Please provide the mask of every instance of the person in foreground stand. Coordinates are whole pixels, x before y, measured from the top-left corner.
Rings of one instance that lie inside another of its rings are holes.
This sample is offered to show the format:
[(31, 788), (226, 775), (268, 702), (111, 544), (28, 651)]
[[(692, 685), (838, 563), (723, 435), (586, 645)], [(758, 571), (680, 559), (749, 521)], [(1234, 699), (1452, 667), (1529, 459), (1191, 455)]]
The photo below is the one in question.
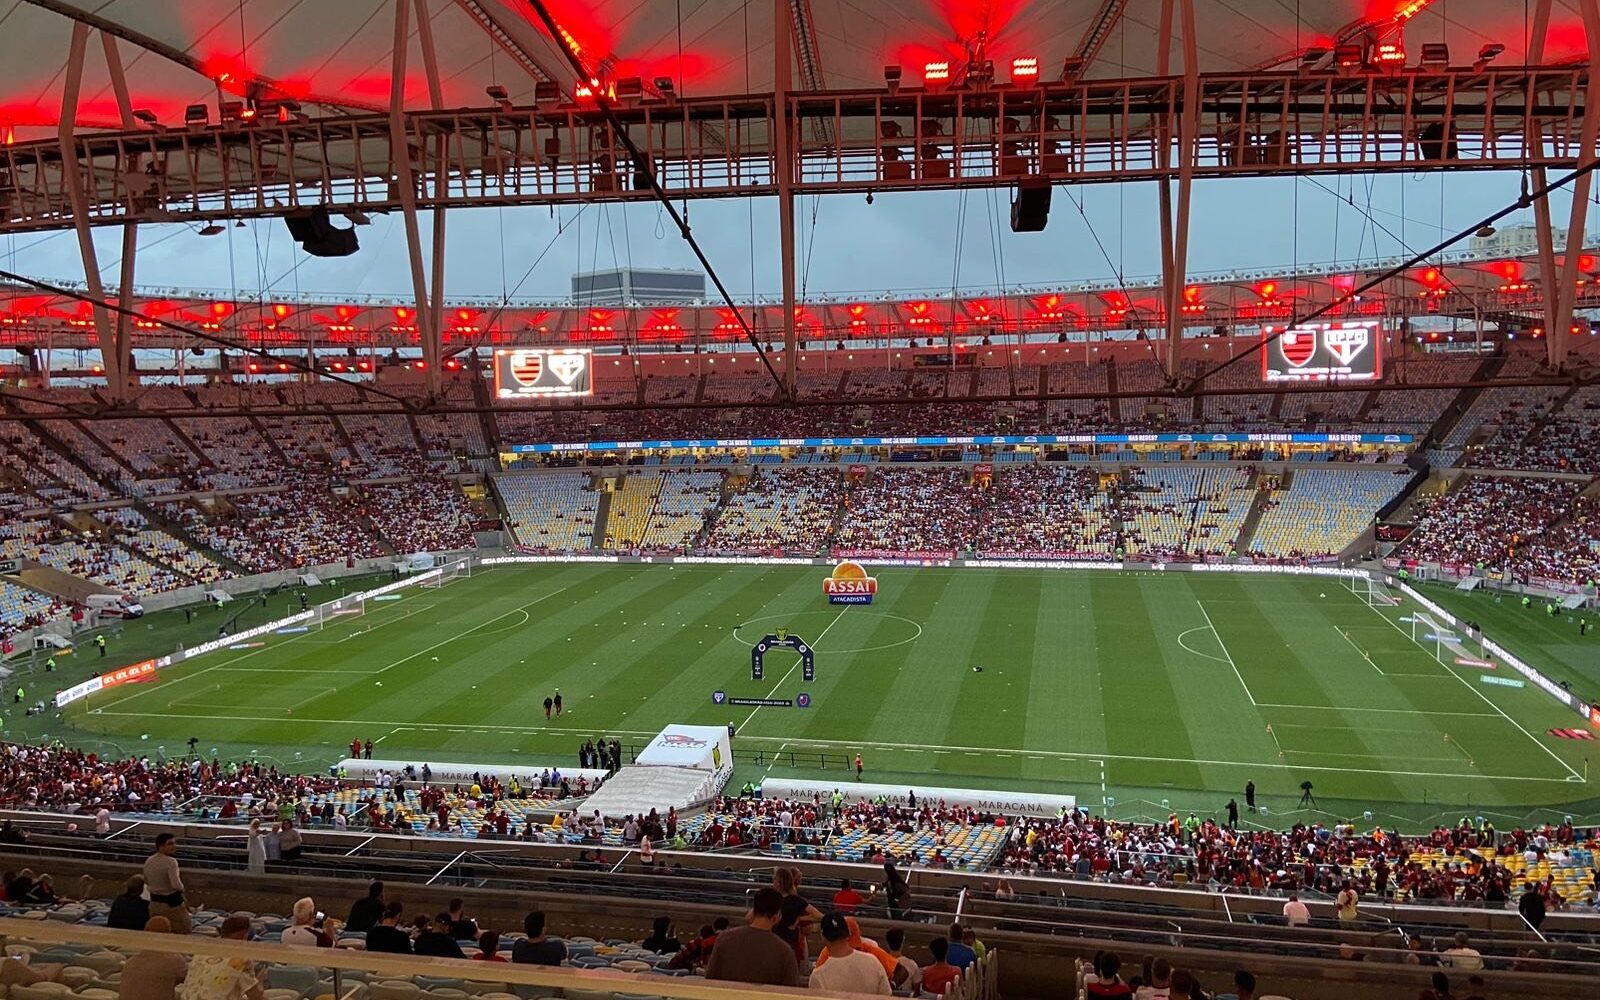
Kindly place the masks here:
[[(135, 930), (148, 929), (147, 924), (150, 918), (149, 902), (143, 898), (145, 881), (142, 875), (133, 875), (127, 880), (124, 892), (112, 900), (107, 920), (107, 927), (114, 929)], [(163, 918), (163, 922), (167, 925), (167, 933), (171, 932), (170, 923)]]
[[(182, 955), (168, 952), (143, 951), (130, 956), (123, 965), (119, 985), (118, 1000), (174, 1000), (178, 984), (184, 981), (187, 971), (187, 964)], [(171, 924), (165, 917), (156, 917), (148, 920), (142, 929), (147, 932), (159, 934), (171, 934)]]
[(455, 937), (450, 934), (451, 919), (448, 913), (441, 913), (436, 915), (433, 921), (415, 937), (413, 944), (414, 954), (448, 958), (466, 958)]
[(961, 970), (946, 961), (949, 942), (943, 937), (931, 939), (928, 947), (934, 961), (922, 968), (922, 992), (942, 996), (949, 984), (960, 977)]
[(333, 947), (334, 939), (323, 927), (317, 911), (315, 901), (310, 897), (302, 897), (295, 902), (292, 909), (292, 925), (281, 932), (281, 940), (283, 944), (312, 947)]
[(189, 934), (192, 930), (192, 924), (185, 896), (185, 890), (176, 856), (177, 840), (172, 833), (161, 833), (155, 839), (155, 851), (144, 862), (143, 874), (150, 899), (150, 915), (167, 917), (175, 934)]
[[(216, 956), (195, 956), (190, 965), (180, 996), (181, 1000), (266, 1000), (260, 977), (252, 963), (240, 958)], [(226, 917), (219, 930), (219, 938), (241, 941), (247, 940), (251, 925), (249, 918), (237, 914)]]
[(765, 886), (753, 896), (749, 925), (731, 929), (718, 935), (706, 968), (706, 978), (763, 985), (800, 986), (799, 967), (793, 948), (773, 931), (780, 918), (784, 897), (775, 889)]
[(824, 915), (820, 923), (820, 930), (824, 940), (828, 961), (817, 965), (810, 975), (810, 988), (814, 990), (890, 996), (891, 987), (884, 968), (878, 959), (865, 951), (855, 949), (851, 943), (849, 930), (845, 917), (836, 911)]
[(351, 905), (346, 923), (346, 930), (352, 933), (365, 933), (382, 919), (385, 911), (384, 895), (384, 882), (374, 880), (370, 885), (366, 896), (357, 900)]
[(545, 935), (546, 916), (541, 910), (532, 910), (524, 918), (525, 939), (515, 942), (511, 959), (512, 963), (551, 966), (560, 965), (568, 955), (563, 942), (549, 940)]
[(392, 901), (384, 909), (379, 922), (366, 930), (366, 952), (412, 954), (412, 949), (410, 935), (398, 925), (403, 912), (402, 904), (398, 901)]

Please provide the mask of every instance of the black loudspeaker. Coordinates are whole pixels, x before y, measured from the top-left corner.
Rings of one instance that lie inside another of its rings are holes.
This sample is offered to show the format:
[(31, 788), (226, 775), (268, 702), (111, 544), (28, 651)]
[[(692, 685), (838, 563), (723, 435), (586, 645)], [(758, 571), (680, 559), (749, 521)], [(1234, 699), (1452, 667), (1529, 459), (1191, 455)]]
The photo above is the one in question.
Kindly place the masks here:
[(1052, 193), (1052, 183), (1046, 178), (1028, 178), (1019, 182), (1011, 207), (1011, 227), (1014, 232), (1038, 232), (1044, 230), (1048, 219)]
[(1447, 129), (1444, 122), (1434, 122), (1425, 126), (1419, 136), (1419, 146), (1424, 160), (1441, 160), (1454, 161), (1459, 159), (1459, 150), (1457, 138), (1453, 128)]
[(302, 245), (308, 254), (321, 257), (340, 257), (352, 255), (360, 248), (354, 228), (339, 229), (332, 226), (326, 207), (298, 210), (285, 216), (284, 221), (293, 239)]

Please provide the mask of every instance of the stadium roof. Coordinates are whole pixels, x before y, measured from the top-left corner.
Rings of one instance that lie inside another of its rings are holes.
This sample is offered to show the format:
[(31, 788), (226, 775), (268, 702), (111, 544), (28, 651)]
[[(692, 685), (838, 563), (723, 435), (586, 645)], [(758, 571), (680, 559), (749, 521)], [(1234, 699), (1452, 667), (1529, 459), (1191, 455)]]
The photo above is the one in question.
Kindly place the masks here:
[[(132, 106), (166, 123), (181, 122), (187, 105), (256, 95), (294, 98), (311, 117), (388, 109), (395, 0), (16, 0), (0, 13), (0, 141), (52, 136), (58, 127), (73, 21), (83, 21), (117, 36)], [(1139, 77), (1157, 73), (1158, 0), (789, 0), (795, 14), (796, 90), (880, 88), (886, 65), (900, 65), (912, 81), (930, 59), (965, 65), (980, 38), (1003, 79), (1014, 57), (1037, 57), (1042, 77), (1055, 79), (1066, 59), (1081, 59), (1083, 78)], [(1194, 0), (1202, 73), (1292, 67), (1307, 51), (1354, 39), (1403, 36), (1408, 48), (1444, 41), (1454, 64), (1471, 64), (1486, 46), (1502, 46), (1500, 65), (1527, 62), (1531, 11), (1539, 0)], [(613, 77), (670, 78), (679, 95), (740, 94), (772, 90), (774, 0), (544, 0), (589, 66), (607, 65)], [(429, 14), (445, 108), (486, 106), (486, 87), (501, 86), (512, 103), (530, 104), (539, 79), (557, 80), (570, 93), (575, 75), (527, 0), (416, 0)], [(120, 127), (119, 108), (102, 46), (91, 43), (76, 125), (80, 130)], [(1555, 0), (1544, 65), (1582, 58), (1585, 42), (1576, 0)], [(421, 58), (412, 54), (405, 82), (408, 107), (427, 108), (430, 94)], [(410, 21), (411, 52), (417, 52), (417, 19)]]

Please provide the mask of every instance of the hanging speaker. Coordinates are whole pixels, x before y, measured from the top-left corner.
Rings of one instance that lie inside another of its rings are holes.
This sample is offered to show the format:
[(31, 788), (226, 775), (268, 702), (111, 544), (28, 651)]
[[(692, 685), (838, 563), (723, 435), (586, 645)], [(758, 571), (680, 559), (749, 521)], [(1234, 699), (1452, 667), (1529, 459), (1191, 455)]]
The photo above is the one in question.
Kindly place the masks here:
[(1459, 150), (1457, 138), (1453, 127), (1447, 129), (1445, 122), (1433, 122), (1423, 127), (1419, 136), (1419, 146), (1424, 160), (1444, 160), (1453, 161), (1459, 159)]
[(298, 210), (285, 216), (284, 221), (293, 239), (303, 247), (308, 254), (321, 257), (340, 257), (352, 255), (360, 248), (354, 228), (340, 229), (333, 226), (326, 208), (320, 206), (315, 208)]
[(1014, 232), (1038, 232), (1044, 230), (1048, 220), (1052, 191), (1052, 184), (1047, 178), (1031, 177), (1019, 181), (1011, 207), (1011, 227)]

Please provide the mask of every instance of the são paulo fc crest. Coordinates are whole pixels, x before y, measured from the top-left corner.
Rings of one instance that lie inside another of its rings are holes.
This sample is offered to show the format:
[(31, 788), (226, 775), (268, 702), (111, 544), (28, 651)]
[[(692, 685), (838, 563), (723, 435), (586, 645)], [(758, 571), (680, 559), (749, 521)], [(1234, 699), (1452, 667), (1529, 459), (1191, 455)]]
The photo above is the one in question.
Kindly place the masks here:
[(877, 589), (877, 579), (868, 575), (860, 565), (852, 561), (844, 561), (835, 566), (830, 576), (823, 581), (823, 590), (830, 604), (857, 605), (871, 604)]
[(1331, 327), (1323, 331), (1323, 339), (1326, 349), (1342, 366), (1350, 366), (1355, 358), (1368, 348), (1371, 337), (1371, 328), (1363, 326), (1348, 326), (1344, 327)]

